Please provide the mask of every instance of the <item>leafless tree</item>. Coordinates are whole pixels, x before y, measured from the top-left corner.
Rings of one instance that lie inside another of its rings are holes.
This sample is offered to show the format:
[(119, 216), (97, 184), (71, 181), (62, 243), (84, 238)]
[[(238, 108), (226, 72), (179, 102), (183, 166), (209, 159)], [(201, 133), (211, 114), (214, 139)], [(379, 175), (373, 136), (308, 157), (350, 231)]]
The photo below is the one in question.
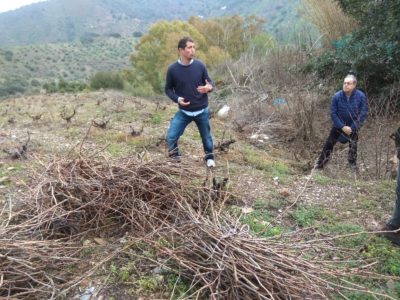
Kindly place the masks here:
[(26, 141), (18, 146), (13, 148), (7, 149), (3, 149), (3, 152), (7, 153), (9, 155), (11, 159), (17, 159), (26, 158), (26, 153), (28, 148), (28, 144), (30, 140), (30, 132), (27, 132), (28, 136)]
[(71, 123), (72, 118), (76, 115), (76, 109), (78, 108), (74, 107), (73, 110), (73, 112), (68, 114), (66, 106), (64, 105), (60, 114), (61, 118), (65, 120), (67, 123)]
[(109, 124), (110, 119), (109, 117), (107, 118), (103, 116), (104, 117), (100, 120), (93, 119), (92, 122), (93, 126), (96, 127), (103, 129), (106, 129), (108, 122)]
[(140, 136), (143, 131), (144, 127), (142, 124), (141, 130), (140, 128), (139, 130), (136, 129), (132, 126), (130, 126), (130, 130), (131, 129), (129, 134), (134, 137)]

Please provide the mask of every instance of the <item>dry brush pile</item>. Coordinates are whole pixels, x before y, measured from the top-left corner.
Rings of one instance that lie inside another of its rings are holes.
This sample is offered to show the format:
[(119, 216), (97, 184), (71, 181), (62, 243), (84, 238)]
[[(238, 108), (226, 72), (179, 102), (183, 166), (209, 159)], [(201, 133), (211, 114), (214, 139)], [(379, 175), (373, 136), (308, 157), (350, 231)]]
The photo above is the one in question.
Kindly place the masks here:
[(358, 253), (342, 252), (325, 239), (308, 241), (305, 235), (294, 234), (272, 239), (255, 238), (240, 221), (224, 212), (224, 202), (230, 194), (213, 189), (199, 172), (184, 164), (170, 164), (163, 161), (142, 162), (132, 158), (113, 160), (102, 157), (80, 156), (74, 159), (56, 159), (39, 173), (35, 173), (17, 211), (3, 214), (4, 223), (1, 230), (0, 259), (0, 297), (29, 298), (52, 298), (64, 293), (76, 285), (79, 279), (92, 274), (93, 269), (79, 277), (69, 272), (68, 266), (78, 264), (82, 238), (100, 231), (112, 236), (127, 232), (132, 242), (143, 242), (157, 250), (160, 265), (171, 270), (179, 270), (180, 275), (192, 281), (192, 286), (186, 296), (214, 299), (328, 299), (332, 293), (337, 295), (347, 289), (374, 294), (365, 287), (349, 283), (350, 278), (367, 278), (386, 279), (382, 276), (369, 272), (368, 262), (360, 259)]

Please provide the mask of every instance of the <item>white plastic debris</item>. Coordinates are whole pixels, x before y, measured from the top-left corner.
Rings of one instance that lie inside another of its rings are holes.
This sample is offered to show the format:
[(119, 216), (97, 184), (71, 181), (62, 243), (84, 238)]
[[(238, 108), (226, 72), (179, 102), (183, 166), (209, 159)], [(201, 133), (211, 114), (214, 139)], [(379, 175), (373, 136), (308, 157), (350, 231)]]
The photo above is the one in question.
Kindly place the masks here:
[(218, 118), (223, 119), (227, 118), (229, 110), (230, 110), (230, 107), (226, 105), (224, 105), (218, 112), (217, 114)]

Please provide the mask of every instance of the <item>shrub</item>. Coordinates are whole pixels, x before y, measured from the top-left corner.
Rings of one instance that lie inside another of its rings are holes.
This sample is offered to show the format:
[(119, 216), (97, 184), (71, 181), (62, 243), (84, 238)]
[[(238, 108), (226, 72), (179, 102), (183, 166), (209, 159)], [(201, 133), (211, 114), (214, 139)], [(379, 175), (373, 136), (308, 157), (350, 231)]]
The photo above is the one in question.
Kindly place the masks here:
[(397, 46), (400, 39), (400, 6), (397, 1), (393, 0), (384, 1), (366, 0), (338, 0), (344, 10), (358, 21), (358, 27), (353, 26), (353, 33), (342, 36), (332, 43), (333, 50), (329, 53), (325, 53), (308, 66), (308, 70), (315, 71), (322, 75), (327, 74), (333, 74), (336, 80), (344, 75), (351, 70), (358, 75), (359, 85), (365, 89), (370, 96), (384, 93), (388, 95), (385, 91), (388, 87), (399, 81), (400, 77), (400, 47)]
[(88, 85), (86, 83), (80, 82), (68, 82), (63, 79), (61, 79), (57, 81), (54, 81), (43, 84), (43, 89), (45, 89), (47, 93), (54, 93), (58, 92), (69, 93), (73, 93), (81, 91), (88, 89)]
[(81, 43), (84, 44), (89, 44), (93, 42), (94, 42), (95, 38), (99, 36), (99, 34), (91, 32), (90, 32), (83, 34), (80, 38)]
[(13, 55), (14, 55), (12, 51), (10, 50), (6, 50), (3, 55), (4, 55), (5, 60), (11, 62), (13, 59)]
[(116, 32), (112, 32), (114, 33), (109, 33), (108, 36), (116, 38), (121, 38), (121, 34), (120, 34)]
[(0, 97), (6, 97), (12, 95), (21, 94), (25, 92), (29, 84), (27, 81), (21, 78), (7, 78), (4, 83), (0, 86)]
[(122, 77), (119, 72), (101, 71), (95, 74), (90, 80), (90, 86), (91, 88), (96, 90), (101, 88), (108, 89), (123, 89), (124, 85), (124, 82)]
[(340, 5), (336, 1), (330, 0), (302, 0), (304, 17), (317, 27), (322, 37), (322, 39), (326, 48), (330, 48), (333, 41), (334, 41), (349, 33), (355, 26), (357, 24), (351, 16), (345, 15)]
[(36, 79), (32, 79), (30, 83), (31, 86), (36, 87), (40, 86), (40, 82), (37, 80)]

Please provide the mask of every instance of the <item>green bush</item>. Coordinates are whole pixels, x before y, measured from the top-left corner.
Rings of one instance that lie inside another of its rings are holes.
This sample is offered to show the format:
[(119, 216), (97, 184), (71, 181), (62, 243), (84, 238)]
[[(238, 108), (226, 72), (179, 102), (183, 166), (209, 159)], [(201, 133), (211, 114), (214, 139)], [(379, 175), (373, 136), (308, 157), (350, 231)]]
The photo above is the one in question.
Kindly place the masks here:
[(91, 32), (88, 32), (84, 34), (80, 37), (80, 42), (83, 44), (89, 44), (95, 41), (95, 38), (99, 37), (99, 34)]
[(0, 86), (0, 97), (6, 97), (11, 95), (20, 94), (24, 93), (29, 85), (29, 83), (25, 80), (21, 78), (6, 78), (6, 79)]
[(31, 86), (36, 87), (40, 86), (40, 82), (37, 80), (36, 79), (32, 79), (30, 83)]
[(67, 93), (73, 93), (77, 92), (82, 91), (89, 88), (89, 87), (86, 83), (80, 82), (68, 82), (62, 79), (61, 78), (58, 82), (54, 81), (43, 84), (43, 89), (44, 89), (49, 93), (54, 93), (58, 92)]
[(352, 33), (339, 39), (333, 43), (331, 52), (325, 53), (310, 63), (306, 68), (310, 71), (317, 71), (323, 76), (332, 74), (336, 80), (341, 79), (350, 71), (354, 72), (358, 77), (359, 81), (359, 86), (366, 87), (369, 95), (389, 94), (389, 87), (394, 83), (398, 82), (400, 78), (400, 49), (399, 45), (400, 35), (400, 6), (397, 0), (378, 1), (372, 0), (338, 0), (345, 12), (351, 15), (358, 20), (359, 24), (355, 26)]
[(96, 90), (101, 88), (108, 89), (117, 89), (121, 90), (124, 86), (124, 82), (122, 77), (118, 72), (100, 71), (95, 74), (90, 80), (90, 86), (91, 88)]
[(13, 59), (13, 55), (14, 55), (12, 51), (10, 50), (6, 50), (3, 55), (4, 55), (5, 60), (11, 62)]

